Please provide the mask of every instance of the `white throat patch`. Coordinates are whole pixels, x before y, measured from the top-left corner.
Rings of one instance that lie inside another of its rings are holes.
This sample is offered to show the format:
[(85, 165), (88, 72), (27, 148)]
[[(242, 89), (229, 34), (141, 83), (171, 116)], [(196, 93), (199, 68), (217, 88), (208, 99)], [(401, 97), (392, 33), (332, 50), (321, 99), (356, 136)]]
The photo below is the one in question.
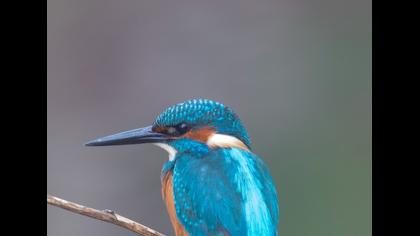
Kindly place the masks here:
[(210, 135), (207, 141), (207, 145), (210, 147), (217, 147), (228, 148), (233, 147), (240, 148), (244, 150), (249, 151), (248, 147), (240, 140), (235, 137), (228, 135), (213, 133), (215, 134)]
[(177, 152), (176, 149), (175, 149), (171, 146), (167, 144), (163, 143), (154, 143), (155, 145), (160, 147), (169, 153), (169, 161), (173, 161), (175, 158)]

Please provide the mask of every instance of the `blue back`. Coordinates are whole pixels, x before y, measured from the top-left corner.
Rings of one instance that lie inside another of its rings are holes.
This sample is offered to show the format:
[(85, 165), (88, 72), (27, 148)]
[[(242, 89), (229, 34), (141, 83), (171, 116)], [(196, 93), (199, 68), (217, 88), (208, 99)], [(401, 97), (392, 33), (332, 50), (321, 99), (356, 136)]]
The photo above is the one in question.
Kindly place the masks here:
[(172, 144), (179, 151), (174, 161), (166, 164), (163, 170), (163, 174), (172, 169), (173, 179), (173, 187), (176, 213), (179, 220), (191, 236), (212, 235), (255, 235), (268, 236), (277, 235), (277, 225), (279, 216), (276, 190), (265, 164), (253, 153), (237, 148), (222, 148), (210, 149), (206, 144), (187, 139), (181, 139)]

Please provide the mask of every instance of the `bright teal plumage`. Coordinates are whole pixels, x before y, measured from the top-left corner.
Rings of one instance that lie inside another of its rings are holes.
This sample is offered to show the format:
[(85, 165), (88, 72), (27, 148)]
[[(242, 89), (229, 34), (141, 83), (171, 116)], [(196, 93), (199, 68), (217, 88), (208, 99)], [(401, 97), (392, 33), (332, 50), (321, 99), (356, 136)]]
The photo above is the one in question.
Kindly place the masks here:
[[(170, 107), (158, 116), (153, 126), (106, 137), (87, 144), (93, 146), (141, 143), (148, 142), (158, 143), (172, 154), (169, 161), (163, 166), (162, 175), (164, 196), (176, 235), (204, 236), (211, 235), (256, 235), (267, 236), (278, 235), (277, 230), (279, 215), (277, 196), (276, 190), (267, 168), (261, 159), (251, 152), (250, 142), (246, 130), (237, 116), (231, 109), (219, 103), (203, 99), (195, 99)], [(167, 192), (171, 196), (165, 196)]]

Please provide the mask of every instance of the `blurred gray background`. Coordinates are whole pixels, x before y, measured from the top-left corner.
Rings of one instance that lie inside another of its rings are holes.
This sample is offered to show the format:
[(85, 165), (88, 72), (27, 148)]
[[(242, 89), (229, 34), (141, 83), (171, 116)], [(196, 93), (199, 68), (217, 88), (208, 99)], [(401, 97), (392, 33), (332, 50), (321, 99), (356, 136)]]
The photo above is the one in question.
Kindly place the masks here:
[[(152, 145), (139, 145), (93, 148), (84, 147), (83, 143), (97, 137), (147, 125), (166, 107), (190, 98), (202, 97), (217, 100), (233, 108), (245, 123), (253, 142), (254, 151), (268, 164), (278, 189), (281, 210), (280, 235), (364, 236), (371, 235), (371, 104), (371, 1), (315, 0), (272, 1), (268, 0), (197, 1), (85, 0), (48, 0), (48, 193), (73, 201), (100, 209), (110, 209), (169, 235), (173, 233), (160, 193), (160, 170), (167, 157), (165, 152)], [(135, 235), (116, 226), (68, 212), (48, 205), (48, 234), (52, 236), (117, 235)]]

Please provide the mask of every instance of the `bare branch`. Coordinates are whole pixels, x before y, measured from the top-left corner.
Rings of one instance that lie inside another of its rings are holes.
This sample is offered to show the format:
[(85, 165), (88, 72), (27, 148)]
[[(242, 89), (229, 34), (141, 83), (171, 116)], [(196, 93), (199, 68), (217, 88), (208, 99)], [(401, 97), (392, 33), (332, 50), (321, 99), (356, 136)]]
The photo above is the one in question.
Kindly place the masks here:
[(119, 215), (112, 211), (108, 210), (103, 210), (105, 211), (95, 209), (81, 205), (47, 194), (47, 203), (51, 205), (56, 206), (69, 211), (83, 215), (117, 225), (124, 228), (141, 235), (148, 236), (165, 236), (165, 235), (134, 221), (127, 218)]

